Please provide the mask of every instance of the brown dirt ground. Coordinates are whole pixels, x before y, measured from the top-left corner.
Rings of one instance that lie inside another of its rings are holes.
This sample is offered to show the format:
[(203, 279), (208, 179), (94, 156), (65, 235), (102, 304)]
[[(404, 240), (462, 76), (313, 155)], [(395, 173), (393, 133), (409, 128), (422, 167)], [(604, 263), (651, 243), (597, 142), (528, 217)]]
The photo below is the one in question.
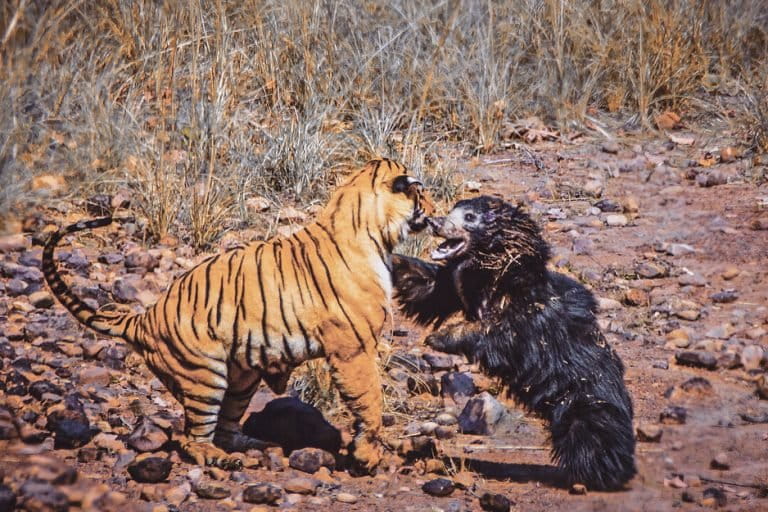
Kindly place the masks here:
[[(432, 498), (419, 489), (432, 475), (419, 474), (419, 464), (398, 473), (384, 473), (374, 477), (352, 478), (342, 471), (333, 472), (331, 486), (317, 493), (322, 499), (313, 503), (305, 499), (293, 507), (305, 511), (333, 506), (337, 510), (479, 510), (477, 495), (486, 490), (504, 494), (515, 503), (512, 510), (699, 510), (702, 504), (682, 502), (682, 490), (667, 485), (677, 475), (713, 480), (689, 489), (700, 496), (705, 487), (717, 487), (725, 492), (728, 510), (767, 510), (768, 502), (752, 484), (768, 485), (768, 425), (744, 422), (740, 414), (768, 414), (768, 402), (757, 398), (754, 381), (764, 370), (719, 369), (712, 371), (676, 365), (673, 349), (666, 347), (665, 333), (678, 326), (689, 330), (694, 344), (716, 352), (728, 346), (738, 352), (744, 344), (768, 345), (768, 231), (752, 228), (767, 212), (761, 202), (768, 190), (746, 177), (747, 159), (717, 164), (708, 169), (685, 162), (702, 158), (714, 139), (691, 146), (674, 146), (661, 139), (622, 139), (618, 155), (602, 152), (598, 141), (580, 141), (575, 144), (539, 143), (530, 151), (517, 150), (464, 162), (461, 170), (462, 178), (481, 182), (481, 193), (492, 193), (523, 202), (541, 222), (555, 250), (553, 265), (584, 280), (598, 296), (622, 301), (627, 289), (641, 289), (650, 302), (639, 306), (623, 306), (600, 313), (605, 333), (627, 365), (626, 382), (635, 403), (636, 424), (659, 424), (659, 412), (671, 404), (687, 407), (689, 417), (684, 425), (664, 425), (660, 443), (637, 443), (638, 475), (624, 492), (574, 495), (536, 480), (548, 471), (549, 454), (542, 422), (527, 415), (512, 429), (487, 437), (461, 435), (438, 443), (443, 455), (454, 457), (455, 465), (473, 470), (474, 489), (456, 491), (448, 498)], [(77, 450), (52, 450), (50, 444), (34, 445), (0, 441), (0, 466), (6, 482), (15, 488), (36, 471), (42, 456), (51, 456), (79, 472), (78, 482), (65, 487), (73, 505), (99, 483), (122, 494), (102, 499), (97, 509), (152, 510), (162, 504), (163, 489), (182, 483), (194, 465), (177, 461), (167, 484), (138, 484), (130, 480), (117, 455), (108, 455), (96, 462), (78, 463)], [(150, 391), (151, 377), (144, 368), (128, 365), (130, 369), (114, 370), (109, 399), (125, 407), (121, 394), (142, 396), (146, 413), (166, 409), (178, 418), (182, 412), (165, 391)], [(622, 203), (634, 197), (639, 209), (626, 226), (608, 227), (588, 210), (597, 199), (584, 194), (584, 185), (595, 177), (603, 183), (602, 197)], [(397, 414), (397, 423), (386, 430), (390, 438), (400, 437), (409, 421), (430, 419), (443, 404), (440, 398), (420, 394), (409, 399), (411, 418)], [(210, 501), (192, 497), (181, 505), (180, 510), (250, 510), (237, 496), (245, 484), (223, 480), (232, 489), (232, 500)], [(0, 320), (26, 322), (54, 321), (63, 317), (61, 307), (18, 314), (13, 303), (25, 297), (6, 297)], [(11, 341), (17, 353), (38, 363), (38, 378), (52, 376), (41, 342)], [(420, 351), (420, 332), (396, 318), (393, 328), (409, 330), (408, 337), (388, 337), (395, 351)], [(696, 302), (701, 317), (694, 321), (679, 319), (666, 310), (678, 298)], [(245, 470), (247, 480), (284, 483), (294, 471)], [(714, 170), (731, 177), (729, 183), (710, 187), (697, 186), (693, 174)], [(670, 270), (667, 277), (644, 279), (634, 273), (638, 262), (652, 262)], [(696, 251), (674, 257), (655, 249), (663, 242), (689, 244)], [(692, 377), (703, 377), (713, 385), (711, 391), (685, 392), (678, 387)], [(13, 398), (0, 395), (0, 399), (17, 414), (34, 405), (30, 397)], [(730, 288), (738, 291), (738, 300), (727, 304), (713, 303), (710, 294)], [(589, 254), (577, 254), (572, 250), (574, 231), (593, 242)], [(727, 452), (731, 470), (712, 470), (709, 463), (717, 452)], [(47, 334), (45, 339), (66, 336), (82, 339), (84, 334), (67, 321), (65, 331)], [(104, 363), (73, 356), (64, 360), (75, 370)], [(680, 276), (692, 273), (703, 276), (704, 286), (680, 285)], [(340, 490), (358, 496), (357, 504), (343, 504), (332, 499)], [(330, 418), (339, 428), (348, 428), (348, 417), (342, 412)], [(727, 282), (721, 275), (728, 266), (737, 266), (739, 274)], [(0, 372), (5, 380), (12, 365), (7, 358)], [(114, 433), (129, 433), (130, 428), (114, 427)], [(260, 392), (259, 404), (269, 396)]]

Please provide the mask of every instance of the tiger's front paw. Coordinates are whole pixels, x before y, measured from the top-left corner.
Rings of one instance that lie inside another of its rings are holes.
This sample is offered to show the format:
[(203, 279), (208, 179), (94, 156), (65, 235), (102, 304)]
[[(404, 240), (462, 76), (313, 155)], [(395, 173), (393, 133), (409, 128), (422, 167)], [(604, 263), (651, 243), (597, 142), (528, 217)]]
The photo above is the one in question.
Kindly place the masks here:
[(223, 469), (230, 470), (237, 470), (242, 468), (242, 460), (238, 457), (230, 454), (208, 442), (192, 441), (183, 441), (182, 448), (186, 454), (190, 457), (199, 465), (217, 466)]
[(378, 466), (382, 459), (382, 445), (376, 440), (367, 439), (364, 437), (360, 437), (356, 439), (351, 447), (352, 460), (348, 470), (351, 476), (359, 476), (374, 475)]

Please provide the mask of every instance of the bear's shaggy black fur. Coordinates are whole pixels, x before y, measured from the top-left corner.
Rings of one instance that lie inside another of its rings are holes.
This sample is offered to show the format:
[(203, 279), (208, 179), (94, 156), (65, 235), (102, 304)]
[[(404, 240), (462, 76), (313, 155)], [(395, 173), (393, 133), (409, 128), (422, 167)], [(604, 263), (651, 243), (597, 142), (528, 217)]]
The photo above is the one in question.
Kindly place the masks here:
[(405, 313), (424, 325), (440, 326), (451, 314), (462, 311), (467, 322), (438, 330), (427, 337), (427, 344), (438, 350), (461, 354), (478, 361), (485, 372), (501, 378), (510, 391), (525, 407), (543, 416), (549, 425), (553, 457), (570, 484), (581, 483), (594, 490), (618, 490), (636, 474), (631, 400), (623, 382), (624, 367), (619, 357), (607, 343), (596, 322), (596, 303), (591, 293), (576, 281), (546, 268), (550, 250), (535, 222), (525, 213), (500, 199), (484, 196), (458, 202), (446, 218), (432, 219), (434, 233), (446, 239), (432, 254), (433, 259), (446, 261), (438, 265), (399, 255), (394, 258), (394, 283), (397, 296)]

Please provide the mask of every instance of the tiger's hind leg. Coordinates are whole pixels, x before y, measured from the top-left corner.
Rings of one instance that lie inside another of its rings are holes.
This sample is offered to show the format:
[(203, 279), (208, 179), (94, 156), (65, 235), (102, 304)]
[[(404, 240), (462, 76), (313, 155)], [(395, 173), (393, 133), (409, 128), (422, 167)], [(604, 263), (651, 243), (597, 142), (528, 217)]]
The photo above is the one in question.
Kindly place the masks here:
[(229, 368), (229, 385), (223, 397), (219, 418), (214, 437), (214, 443), (218, 446), (232, 452), (245, 452), (251, 449), (263, 449), (265, 444), (257, 439), (244, 435), (241, 430), (240, 421), (261, 381), (261, 375), (255, 370), (245, 370), (236, 365)]
[(175, 394), (184, 407), (185, 417), (184, 435), (181, 441), (182, 450), (199, 465), (215, 465), (225, 469), (237, 469), (243, 465), (241, 459), (231, 455), (213, 444), (215, 432), (220, 419), (220, 415), (227, 388), (226, 377), (213, 371), (201, 368), (195, 370), (194, 380), (178, 379), (178, 386), (175, 390)]
[(357, 430), (352, 449), (356, 467), (351, 468), (353, 472), (371, 473), (379, 463), (382, 455), (379, 434), (382, 423), (382, 391), (379, 373), (374, 354), (359, 348), (349, 353), (338, 352), (330, 354), (329, 361), (333, 370), (333, 379), (342, 398), (355, 416)]

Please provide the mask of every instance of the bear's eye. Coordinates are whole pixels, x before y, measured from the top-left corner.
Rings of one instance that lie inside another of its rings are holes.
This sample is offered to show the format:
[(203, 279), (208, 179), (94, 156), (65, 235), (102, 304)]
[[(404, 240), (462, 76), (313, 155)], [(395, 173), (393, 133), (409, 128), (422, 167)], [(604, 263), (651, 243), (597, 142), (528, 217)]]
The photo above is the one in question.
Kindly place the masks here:
[(464, 220), (471, 223), (476, 221), (477, 220), (477, 216), (473, 213), (466, 213), (464, 216)]

